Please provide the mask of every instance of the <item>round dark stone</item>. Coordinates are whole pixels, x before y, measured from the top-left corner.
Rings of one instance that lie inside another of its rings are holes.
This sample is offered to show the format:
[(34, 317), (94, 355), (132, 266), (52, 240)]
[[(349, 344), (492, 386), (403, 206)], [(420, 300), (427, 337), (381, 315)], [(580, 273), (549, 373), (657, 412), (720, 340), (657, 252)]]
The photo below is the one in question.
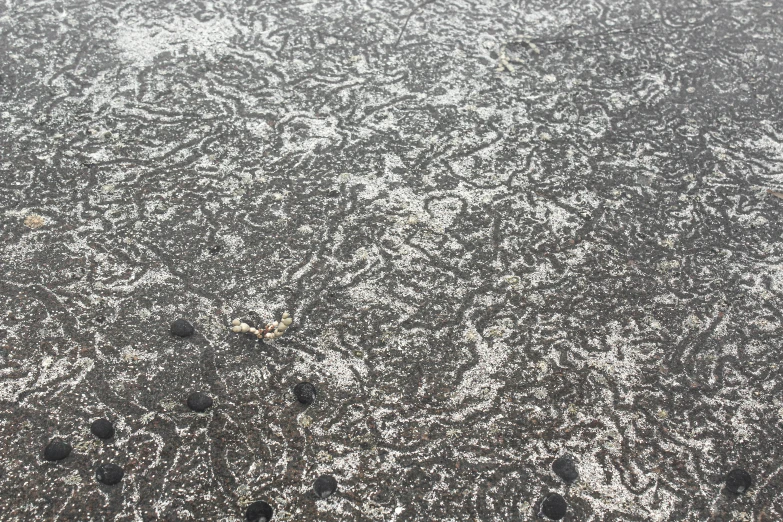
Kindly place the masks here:
[(109, 439), (113, 437), (115, 432), (112, 424), (109, 420), (105, 419), (96, 419), (91, 425), (91, 432), (97, 437), (101, 439)]
[(201, 392), (194, 392), (189, 396), (187, 400), (187, 404), (193, 411), (200, 412), (204, 412), (213, 405), (213, 400), (210, 396), (205, 394)]
[(314, 492), (319, 498), (324, 499), (335, 493), (337, 490), (337, 481), (332, 475), (322, 475), (315, 480), (313, 487)]
[(184, 319), (178, 319), (171, 324), (171, 333), (178, 336), (183, 337), (187, 337), (192, 335), (195, 331), (193, 326), (189, 322)]
[(316, 389), (314, 385), (308, 382), (298, 383), (294, 388), (294, 394), (296, 398), (300, 403), (305, 405), (309, 405), (313, 403), (315, 399), (317, 394)]
[(106, 485), (114, 485), (120, 482), (124, 475), (124, 472), (122, 468), (114, 464), (108, 463), (110, 464), (103, 464), (98, 467), (96, 471), (96, 479), (100, 482)]
[(727, 474), (726, 479), (726, 487), (729, 492), (736, 494), (742, 494), (748, 489), (749, 489), (752, 483), (752, 478), (750, 474), (743, 469), (734, 469)]
[(267, 503), (263, 501), (256, 501), (249, 505), (246, 512), (246, 518), (247, 522), (267, 522), (271, 520), (273, 515), (273, 508)]
[(565, 516), (567, 509), (567, 505), (565, 499), (559, 494), (555, 493), (551, 493), (542, 501), (541, 508), (541, 512), (547, 517), (554, 520), (560, 520)]
[(44, 458), (48, 461), (57, 461), (62, 460), (68, 457), (72, 450), (71, 446), (66, 442), (59, 438), (55, 438), (49, 442), (44, 451)]
[(558, 458), (553, 462), (552, 467), (553, 472), (565, 482), (570, 483), (574, 482), (579, 476), (574, 459), (569, 455), (565, 455)]

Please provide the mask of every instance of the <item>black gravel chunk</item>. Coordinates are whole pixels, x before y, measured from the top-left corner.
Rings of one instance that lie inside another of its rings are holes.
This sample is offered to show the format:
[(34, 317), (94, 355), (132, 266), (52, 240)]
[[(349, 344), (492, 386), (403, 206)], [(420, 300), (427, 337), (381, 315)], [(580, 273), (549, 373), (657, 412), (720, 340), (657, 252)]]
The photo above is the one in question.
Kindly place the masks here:
[(112, 424), (109, 420), (105, 419), (96, 419), (91, 425), (91, 432), (97, 437), (101, 439), (109, 439), (113, 437), (115, 432)]
[(313, 403), (315, 399), (317, 394), (315, 386), (308, 382), (298, 383), (294, 388), (294, 394), (296, 398), (300, 403), (305, 405), (309, 405)]
[(315, 480), (313, 487), (315, 493), (319, 498), (324, 499), (335, 493), (337, 490), (337, 481), (332, 475), (322, 475)]
[(171, 328), (171, 333), (178, 336), (183, 337), (187, 337), (193, 335), (194, 331), (194, 327), (187, 321), (184, 319), (178, 319), (172, 323)]
[(193, 411), (200, 412), (204, 412), (213, 405), (213, 400), (210, 396), (205, 394), (201, 392), (194, 392), (189, 396), (187, 400), (187, 404)]
[(101, 464), (96, 471), (96, 479), (100, 482), (106, 485), (114, 485), (120, 482), (124, 475), (123, 469), (114, 464)]
[(742, 469), (734, 469), (727, 474), (726, 479), (726, 489), (732, 493), (737, 494), (742, 494), (748, 489), (749, 489), (752, 483), (752, 477), (748, 472)]
[(565, 455), (558, 458), (553, 462), (552, 467), (553, 472), (565, 482), (570, 483), (574, 482), (579, 476), (574, 459), (569, 455)]
[(48, 461), (57, 461), (62, 460), (68, 457), (72, 450), (71, 446), (66, 442), (59, 438), (55, 438), (49, 442), (44, 451), (44, 458)]
[(551, 493), (542, 501), (541, 508), (541, 512), (547, 517), (553, 520), (560, 520), (565, 516), (567, 509), (567, 505), (565, 499), (560, 495), (556, 493)]
[(271, 520), (273, 515), (273, 508), (267, 503), (263, 501), (256, 501), (248, 506), (246, 513), (246, 518), (247, 522), (267, 522)]

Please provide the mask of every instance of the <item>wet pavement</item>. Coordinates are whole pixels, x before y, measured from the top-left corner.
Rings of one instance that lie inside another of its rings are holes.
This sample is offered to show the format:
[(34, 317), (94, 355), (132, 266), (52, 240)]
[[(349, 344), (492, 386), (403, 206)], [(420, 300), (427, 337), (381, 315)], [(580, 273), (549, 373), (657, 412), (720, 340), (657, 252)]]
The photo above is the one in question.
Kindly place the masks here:
[[(783, 317), (783, 3), (775, 1), (448, 1), (40, 1), (0, 0), (0, 512), (2, 520), (241, 521), (272, 506), (275, 521), (528, 521), (562, 507), (554, 492), (566, 500), (566, 521), (783, 521), (783, 380), (781, 376)], [(337, 491), (319, 500), (312, 486), (322, 474), (335, 477)], [(72, 448), (62, 460), (46, 460), (43, 449), (55, 438)], [(100, 440), (90, 428), (97, 419), (109, 420), (114, 436)], [(234, 319), (279, 338), (232, 331)]]

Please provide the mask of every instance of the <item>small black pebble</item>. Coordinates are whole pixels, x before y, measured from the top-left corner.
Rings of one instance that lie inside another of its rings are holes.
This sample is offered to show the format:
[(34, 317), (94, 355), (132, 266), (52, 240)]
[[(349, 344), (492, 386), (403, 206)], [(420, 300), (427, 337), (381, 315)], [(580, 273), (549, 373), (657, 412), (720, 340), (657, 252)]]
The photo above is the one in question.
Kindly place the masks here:
[(91, 432), (97, 437), (101, 439), (109, 439), (113, 437), (115, 432), (112, 424), (109, 420), (105, 419), (96, 419), (91, 425)]
[(748, 489), (749, 489), (752, 483), (752, 477), (748, 472), (742, 469), (734, 469), (727, 474), (726, 479), (726, 489), (732, 493), (737, 494), (742, 494)]
[(193, 326), (189, 322), (184, 319), (178, 319), (172, 323), (171, 328), (171, 333), (178, 336), (183, 337), (187, 337), (192, 335), (195, 331)]
[(567, 505), (565, 499), (559, 494), (555, 493), (551, 493), (542, 501), (541, 508), (541, 512), (547, 517), (554, 520), (560, 520), (565, 516), (567, 509)]
[(247, 522), (267, 522), (271, 520), (273, 515), (273, 509), (269, 504), (263, 501), (256, 501), (249, 505), (246, 512), (246, 518)]
[(337, 489), (337, 481), (332, 475), (322, 475), (315, 480), (313, 487), (315, 493), (319, 498), (324, 499), (335, 493)]
[(197, 412), (204, 412), (213, 405), (213, 399), (209, 396), (201, 392), (194, 392), (188, 397), (187, 401), (187, 405), (193, 410)]
[(106, 485), (114, 485), (120, 482), (124, 475), (123, 469), (114, 464), (101, 464), (96, 471), (96, 479), (100, 482)]
[(570, 483), (574, 482), (579, 476), (574, 459), (569, 455), (565, 455), (558, 458), (553, 462), (552, 467), (553, 472), (565, 482)]
[(294, 394), (296, 398), (300, 403), (305, 405), (309, 405), (313, 403), (315, 399), (317, 394), (316, 389), (311, 383), (307, 382), (297, 384), (294, 388)]
[(57, 438), (49, 442), (44, 451), (44, 458), (49, 461), (58, 461), (67, 458), (70, 454), (72, 449), (70, 445), (61, 439)]

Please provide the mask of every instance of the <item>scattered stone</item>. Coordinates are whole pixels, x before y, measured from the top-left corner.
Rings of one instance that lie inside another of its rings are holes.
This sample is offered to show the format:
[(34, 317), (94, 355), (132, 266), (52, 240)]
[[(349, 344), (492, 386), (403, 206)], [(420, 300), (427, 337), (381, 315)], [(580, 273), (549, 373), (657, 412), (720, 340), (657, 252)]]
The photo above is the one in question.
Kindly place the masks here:
[(189, 396), (187, 400), (187, 404), (193, 411), (200, 412), (204, 412), (213, 405), (213, 400), (210, 396), (205, 394), (201, 392), (194, 392)]
[(570, 483), (574, 482), (579, 476), (574, 459), (569, 455), (565, 455), (558, 458), (553, 462), (552, 467), (553, 472), (565, 482)]
[(729, 492), (736, 494), (742, 494), (748, 489), (749, 489), (752, 483), (752, 478), (750, 474), (743, 469), (734, 469), (727, 474), (726, 479), (726, 487)]
[(44, 458), (48, 461), (57, 461), (62, 460), (68, 457), (72, 450), (71, 446), (66, 442), (59, 438), (55, 438), (49, 442), (44, 451)]
[(322, 475), (314, 481), (313, 490), (318, 498), (325, 499), (333, 494), (337, 491), (337, 481), (332, 475)]
[(105, 419), (96, 419), (91, 425), (90, 431), (97, 437), (101, 439), (109, 439), (113, 437), (115, 432), (112, 424), (109, 420)]
[(96, 477), (97, 481), (109, 486), (114, 485), (120, 482), (124, 475), (124, 472), (122, 468), (114, 464), (101, 464), (96, 471)]
[(551, 493), (545, 497), (541, 505), (541, 513), (552, 520), (560, 520), (565, 516), (567, 509), (567, 505), (565, 499), (559, 494), (555, 493)]
[(263, 501), (256, 501), (249, 505), (246, 512), (246, 518), (247, 522), (267, 522), (271, 520), (273, 515), (273, 508), (267, 503)]
[(305, 405), (309, 405), (313, 403), (315, 399), (317, 394), (316, 389), (314, 385), (308, 382), (303, 382), (298, 384), (294, 388), (294, 394), (296, 398), (300, 403)]
[(183, 337), (188, 337), (194, 334), (194, 328), (187, 320), (183, 319), (178, 319), (172, 323), (171, 328), (171, 333), (178, 336)]

